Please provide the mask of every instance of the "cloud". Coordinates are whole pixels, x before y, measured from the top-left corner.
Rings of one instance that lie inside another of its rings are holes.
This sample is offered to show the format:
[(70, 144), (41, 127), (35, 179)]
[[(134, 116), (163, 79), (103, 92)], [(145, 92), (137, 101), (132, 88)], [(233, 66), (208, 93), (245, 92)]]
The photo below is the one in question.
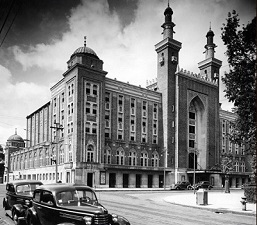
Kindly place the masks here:
[(41, 86), (34, 83), (21, 82), (17, 83), (12, 83), (12, 75), (10, 71), (6, 68), (0, 65), (0, 81), (1, 85), (0, 94), (0, 106), (1, 110), (0, 117), (0, 144), (5, 144), (8, 137), (14, 134), (15, 128), (18, 128), (18, 133), (24, 138), (26, 138), (24, 130), (26, 127), (26, 116), (34, 111), (41, 106), (49, 101), (50, 97), (49, 87)]
[[(83, 0), (78, 6), (72, 9), (68, 21), (69, 30), (62, 34), (60, 39), (53, 39), (51, 44), (40, 43), (23, 50), (18, 46), (13, 46), (13, 52), (17, 61), (22, 65), (24, 70), (36, 66), (49, 71), (56, 70), (66, 71), (66, 63), (70, 56), (78, 47), (83, 46), (84, 42), (83, 37), (87, 35), (87, 46), (93, 49), (104, 62), (104, 68), (108, 73), (108, 77), (117, 79), (125, 82), (129, 81), (132, 84), (145, 86), (146, 80), (155, 78), (157, 75), (157, 57), (153, 46), (162, 40), (162, 30), (161, 26), (164, 21), (164, 17), (163, 13), (167, 3), (165, 1), (149, 0), (150, 1), (139, 0), (137, 4), (137, 8), (134, 14), (135, 17), (130, 24), (125, 27), (121, 25), (119, 17), (115, 11), (111, 11), (107, 1), (99, 0)], [(205, 36), (209, 28), (209, 22), (212, 21), (215, 34), (215, 43), (218, 45), (216, 57), (224, 62), (224, 48), (220, 39), (220, 27), (223, 13), (227, 9), (220, 9), (220, 1), (216, 2), (207, 3), (200, 1), (196, 4), (186, 0), (180, 0), (171, 4), (174, 12), (173, 16), (173, 20), (176, 24), (174, 38), (182, 42), (182, 48), (180, 52), (180, 67), (190, 71), (198, 73), (198, 62), (204, 60), (204, 55), (202, 54), (206, 40)], [(226, 14), (223, 16), (225, 21)]]

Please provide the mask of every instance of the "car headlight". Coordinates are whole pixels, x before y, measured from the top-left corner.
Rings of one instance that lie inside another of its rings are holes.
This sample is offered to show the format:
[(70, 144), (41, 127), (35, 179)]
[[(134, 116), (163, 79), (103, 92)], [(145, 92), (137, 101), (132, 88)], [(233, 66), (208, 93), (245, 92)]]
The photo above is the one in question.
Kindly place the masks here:
[(92, 223), (92, 218), (90, 217), (84, 217), (83, 220), (84, 220), (86, 225), (91, 225)]
[(113, 222), (116, 222), (114, 223), (118, 222), (118, 216), (116, 214), (112, 214), (112, 218)]

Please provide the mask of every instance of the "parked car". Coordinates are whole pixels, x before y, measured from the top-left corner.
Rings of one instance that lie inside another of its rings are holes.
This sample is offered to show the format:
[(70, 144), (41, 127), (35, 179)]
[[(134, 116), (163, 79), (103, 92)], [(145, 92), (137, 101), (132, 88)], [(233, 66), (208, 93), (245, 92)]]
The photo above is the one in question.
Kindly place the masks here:
[[(201, 181), (195, 184), (195, 189), (197, 190), (201, 188), (211, 190), (209, 189), (213, 188), (212, 184), (211, 186), (209, 181), (208, 181)], [(194, 185), (190, 185), (188, 188), (188, 189), (193, 190), (194, 189)]]
[(10, 215), (16, 224), (20, 224), (23, 219), (24, 221), (25, 212), (28, 207), (28, 205), (33, 196), (33, 192), (38, 186), (42, 185), (42, 182), (38, 181), (28, 180), (16, 180), (6, 184), (6, 194), (4, 198), (3, 199), (3, 207), (6, 211), (6, 213), (10, 212)]
[(99, 203), (95, 193), (90, 187), (84, 185), (68, 184), (60, 184), (51, 184), (43, 185), (37, 188), (34, 192), (32, 200), (31, 199), (32, 205), (27, 211), (26, 216), (26, 221), (28, 225), (54, 225), (58, 224), (73, 225), (86, 225), (130, 225), (127, 219), (121, 216), (110, 214), (106, 208)]
[(180, 181), (178, 182), (170, 187), (172, 188), (170, 189), (182, 190), (189, 189), (190, 185), (191, 186), (190, 182), (186, 181)]

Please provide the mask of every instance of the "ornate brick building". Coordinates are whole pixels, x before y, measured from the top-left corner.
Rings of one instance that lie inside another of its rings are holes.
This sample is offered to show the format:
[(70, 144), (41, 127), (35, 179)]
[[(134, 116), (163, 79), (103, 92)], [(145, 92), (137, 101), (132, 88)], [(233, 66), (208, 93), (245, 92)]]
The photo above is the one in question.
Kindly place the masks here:
[[(216, 165), (220, 164), (222, 139), (220, 125), (220, 115), (224, 114), (219, 105), (219, 69), (223, 63), (214, 57), (215, 47), (213, 30), (209, 30), (206, 36), (207, 40), (205, 47), (205, 59), (198, 64), (199, 70), (198, 75), (179, 68), (179, 54), (182, 44), (173, 38), (173, 29), (175, 25), (172, 21), (173, 10), (168, 6), (164, 12), (165, 20), (162, 26), (163, 30), (163, 39), (154, 46), (157, 53), (157, 79), (152, 82), (148, 82), (146, 88), (129, 84), (106, 77), (107, 72), (103, 70), (103, 62), (91, 48), (87, 47), (86, 43), (72, 54), (68, 62), (68, 68), (62, 79), (51, 88), (51, 100), (39, 109), (27, 116), (27, 136), (28, 142), (27, 147), (10, 154), (10, 171), (13, 175), (12, 180), (18, 177), (41, 180), (45, 183), (50, 183), (55, 181), (84, 183), (90, 186), (105, 187), (158, 187), (169, 186), (177, 181), (188, 180), (193, 183), (195, 177), (196, 181), (209, 180), (214, 186), (221, 187), (222, 183), (222, 171), (214, 169)], [(242, 173), (237, 183), (242, 183), (242, 176), (246, 179), (246, 174)]]

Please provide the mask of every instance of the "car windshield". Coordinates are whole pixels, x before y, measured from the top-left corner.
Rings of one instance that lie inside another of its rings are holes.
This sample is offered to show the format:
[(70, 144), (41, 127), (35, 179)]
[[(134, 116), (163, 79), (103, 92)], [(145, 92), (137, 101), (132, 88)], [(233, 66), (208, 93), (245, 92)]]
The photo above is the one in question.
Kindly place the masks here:
[(94, 204), (93, 205), (97, 203), (97, 199), (95, 194), (93, 191), (86, 189), (77, 189), (79, 190), (69, 191), (63, 191), (56, 194), (56, 200), (58, 205), (67, 206), (81, 206), (90, 204)]
[(18, 185), (16, 188), (16, 193), (19, 195), (32, 195), (34, 190), (39, 186), (41, 185), (39, 184), (21, 184), (23, 185)]

